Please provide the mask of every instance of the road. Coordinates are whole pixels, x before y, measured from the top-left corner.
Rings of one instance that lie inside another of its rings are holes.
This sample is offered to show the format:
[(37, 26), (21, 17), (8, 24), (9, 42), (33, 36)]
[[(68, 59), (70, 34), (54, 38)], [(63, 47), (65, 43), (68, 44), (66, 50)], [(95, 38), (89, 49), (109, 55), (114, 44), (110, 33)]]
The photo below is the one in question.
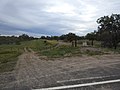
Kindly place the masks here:
[[(4, 75), (0, 75), (0, 89), (3, 90), (25, 90), (38, 89), (49, 88), (65, 86), (70, 85), (74, 85), (90, 83), (107, 81), (112, 80), (116, 80), (120, 79), (120, 55), (116, 55), (112, 54), (113, 55), (92, 56), (83, 56), (69, 57), (50, 60), (47, 59), (37, 55), (35, 52), (30, 49), (28, 50), (25, 49), (25, 53), (24, 53), (20, 56), (14, 71), (12, 71), (14, 72), (4, 73)], [(112, 82), (114, 83), (110, 83), (98, 85), (93, 85), (81, 87), (71, 88), (67, 88), (64, 90), (68, 89), (69, 90), (120, 90), (120, 83), (118, 82)]]

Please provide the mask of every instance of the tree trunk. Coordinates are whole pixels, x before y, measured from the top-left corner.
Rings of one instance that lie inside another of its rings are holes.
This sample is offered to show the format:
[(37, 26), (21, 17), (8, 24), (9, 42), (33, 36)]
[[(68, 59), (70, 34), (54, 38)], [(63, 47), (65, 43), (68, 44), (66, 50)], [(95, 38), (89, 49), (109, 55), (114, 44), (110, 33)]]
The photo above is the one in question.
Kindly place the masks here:
[(74, 47), (74, 41), (72, 41), (72, 47)]
[(75, 47), (77, 47), (77, 40), (75, 40)]
[(115, 43), (114, 45), (114, 49), (117, 49), (117, 45)]
[(92, 47), (94, 43), (94, 40), (92, 40), (91, 43)]

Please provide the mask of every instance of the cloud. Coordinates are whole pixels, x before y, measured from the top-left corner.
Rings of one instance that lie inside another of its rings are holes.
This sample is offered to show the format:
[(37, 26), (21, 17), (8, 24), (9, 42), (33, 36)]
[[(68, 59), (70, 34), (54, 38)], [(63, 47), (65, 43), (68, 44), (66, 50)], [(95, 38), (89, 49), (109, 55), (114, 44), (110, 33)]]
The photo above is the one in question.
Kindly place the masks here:
[(26, 33), (26, 34), (35, 36), (44, 35), (59, 35), (71, 32), (75, 33), (79, 35), (84, 35), (89, 32), (93, 31), (97, 29), (97, 25), (96, 20), (100, 17), (106, 15), (110, 15), (113, 13), (119, 13), (120, 11), (119, 9), (120, 5), (120, 1), (118, 0), (16, 0), (1, 0), (0, 7), (0, 34), (9, 35), (13, 35), (17, 34), (18, 35), (22, 33)]

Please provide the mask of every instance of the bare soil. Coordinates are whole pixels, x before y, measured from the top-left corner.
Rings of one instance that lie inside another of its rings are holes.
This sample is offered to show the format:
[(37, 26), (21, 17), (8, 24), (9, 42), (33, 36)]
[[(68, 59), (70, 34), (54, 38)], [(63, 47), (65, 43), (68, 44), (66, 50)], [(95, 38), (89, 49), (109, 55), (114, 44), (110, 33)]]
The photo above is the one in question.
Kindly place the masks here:
[(74, 79), (78, 79), (83, 78), (103, 76), (110, 75), (117, 75), (118, 73), (119, 72), (113, 71), (112, 73), (112, 70), (116, 70), (118, 69), (120, 70), (116, 65), (120, 64), (120, 56), (118, 53), (117, 55), (113, 54), (109, 55), (93, 56), (86, 56), (78, 57), (80, 56), (73, 57), (61, 58), (53, 60), (47, 60), (43, 59), (30, 49), (29, 50), (25, 49), (25, 52), (20, 56), (14, 71), (0, 74), (0, 88), (3, 90), (25, 90), (35, 88), (39, 88), (49, 86), (47, 87), (51, 86), (56, 83), (57, 84), (61, 84), (56, 82), (58, 82), (58, 81)]

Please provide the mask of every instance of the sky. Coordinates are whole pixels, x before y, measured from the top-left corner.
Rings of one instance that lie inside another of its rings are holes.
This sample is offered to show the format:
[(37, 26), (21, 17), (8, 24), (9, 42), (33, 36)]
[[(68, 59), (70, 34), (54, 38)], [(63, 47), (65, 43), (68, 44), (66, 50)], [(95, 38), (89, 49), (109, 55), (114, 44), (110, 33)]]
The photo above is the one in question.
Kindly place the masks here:
[(0, 34), (3, 35), (16, 35), (27, 34), (31, 36), (39, 37), (43, 35), (50, 35), (50, 36), (66, 34), (70, 32), (73, 33), (74, 33), (80, 36), (86, 35), (86, 34), (95, 30), (97, 30), (98, 25), (96, 22), (97, 19), (103, 16), (108, 15), (115, 14), (119, 14), (120, 12), (120, 0), (0, 0)]

